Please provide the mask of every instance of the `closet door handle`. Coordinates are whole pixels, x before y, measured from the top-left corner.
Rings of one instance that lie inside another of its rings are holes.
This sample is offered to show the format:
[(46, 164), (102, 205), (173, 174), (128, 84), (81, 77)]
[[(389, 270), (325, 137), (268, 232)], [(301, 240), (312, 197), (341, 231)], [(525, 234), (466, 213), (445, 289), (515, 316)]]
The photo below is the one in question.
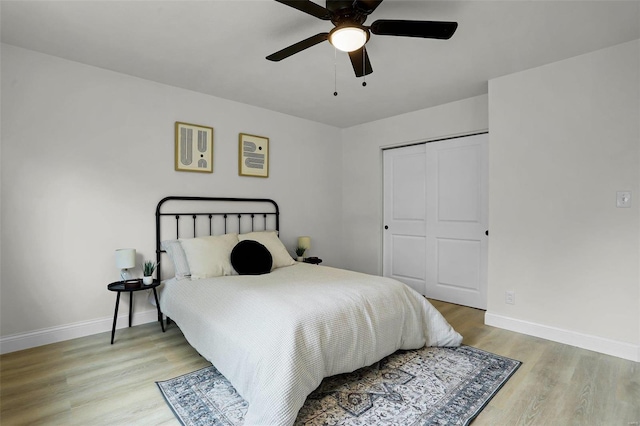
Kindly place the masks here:
[(389, 228), (388, 225), (385, 225), (384, 228), (386, 230)]
[(489, 235), (489, 231), (487, 229), (485, 232), (486, 237), (487, 236)]

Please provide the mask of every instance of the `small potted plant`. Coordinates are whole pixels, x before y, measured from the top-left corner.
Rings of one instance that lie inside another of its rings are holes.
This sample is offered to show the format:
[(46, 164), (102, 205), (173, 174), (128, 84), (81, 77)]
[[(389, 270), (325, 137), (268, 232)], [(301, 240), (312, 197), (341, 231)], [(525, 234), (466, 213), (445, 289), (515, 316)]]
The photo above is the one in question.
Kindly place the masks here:
[(304, 257), (303, 256), (306, 250), (304, 247), (297, 247), (295, 251), (297, 256), (297, 261), (303, 261), (304, 259)]
[(148, 285), (152, 284), (153, 282), (153, 272), (155, 271), (156, 265), (154, 262), (150, 261), (145, 261), (143, 265), (143, 284)]

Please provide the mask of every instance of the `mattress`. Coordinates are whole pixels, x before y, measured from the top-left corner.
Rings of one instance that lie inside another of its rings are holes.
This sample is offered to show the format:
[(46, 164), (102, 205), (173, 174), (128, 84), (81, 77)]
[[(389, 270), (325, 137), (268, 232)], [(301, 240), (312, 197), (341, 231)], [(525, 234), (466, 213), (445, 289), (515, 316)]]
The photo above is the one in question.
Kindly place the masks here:
[(292, 425), (307, 396), (319, 385), (324, 377), (352, 371), (372, 364), (399, 349), (415, 349), (424, 346), (459, 346), (462, 338), (423, 296), (396, 280), (328, 267), (299, 263), (292, 266), (279, 268), (265, 275), (228, 276), (198, 280), (170, 280), (166, 282), (160, 300), (162, 312), (176, 322), (189, 343), (222, 373), (249, 404), (244, 425)]

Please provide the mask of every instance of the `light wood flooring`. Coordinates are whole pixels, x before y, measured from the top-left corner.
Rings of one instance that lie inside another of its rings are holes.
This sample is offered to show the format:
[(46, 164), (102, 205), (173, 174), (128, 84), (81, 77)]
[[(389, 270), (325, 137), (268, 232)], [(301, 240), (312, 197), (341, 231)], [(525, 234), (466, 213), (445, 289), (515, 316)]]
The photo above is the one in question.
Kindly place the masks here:
[[(163, 334), (157, 322), (116, 331), (114, 346), (109, 344), (110, 332), (16, 352), (0, 356), (0, 422), (3, 426), (18, 425), (179, 425), (155, 385), (155, 381), (164, 380), (210, 365), (186, 341), (174, 323)], [(472, 425), (603, 425), (640, 426), (640, 364), (487, 326), (483, 324), (484, 311), (436, 301), (431, 301), (464, 337), (464, 344), (523, 361), (520, 368), (476, 419)]]

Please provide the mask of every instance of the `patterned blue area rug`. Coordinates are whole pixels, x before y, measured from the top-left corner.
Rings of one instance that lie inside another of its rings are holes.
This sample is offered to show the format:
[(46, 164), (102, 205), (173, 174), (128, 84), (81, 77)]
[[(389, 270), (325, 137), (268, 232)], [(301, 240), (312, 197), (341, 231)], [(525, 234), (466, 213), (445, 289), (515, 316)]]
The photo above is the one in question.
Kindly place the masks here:
[[(436, 348), (426, 347), (418, 350), (398, 351), (375, 364), (350, 373), (325, 378), (321, 384), (307, 399), (296, 420), (296, 425), (341, 425), (346, 426), (369, 425), (467, 425), (473, 420), (518, 368), (521, 362), (463, 345), (458, 348)], [(248, 405), (225, 378), (212, 366), (166, 381), (156, 382), (167, 402), (183, 425), (242, 425)]]

